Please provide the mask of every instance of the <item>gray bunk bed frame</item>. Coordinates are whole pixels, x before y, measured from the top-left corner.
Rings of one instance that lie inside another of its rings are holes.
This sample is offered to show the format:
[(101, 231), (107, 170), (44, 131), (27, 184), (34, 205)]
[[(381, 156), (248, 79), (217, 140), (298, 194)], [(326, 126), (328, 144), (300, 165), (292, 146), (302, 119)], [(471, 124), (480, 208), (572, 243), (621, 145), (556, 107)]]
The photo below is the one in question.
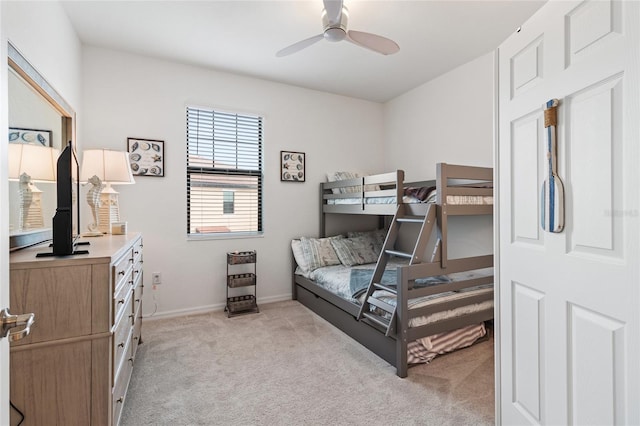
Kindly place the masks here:
[[(386, 260), (385, 250), (393, 245), (397, 236), (397, 228), (393, 225), (405, 218), (424, 218), (424, 224), (418, 233), (410, 264), (397, 268), (397, 297), (396, 308), (391, 321), (385, 325), (374, 318), (362, 317), (362, 306), (344, 299), (328, 291), (311, 280), (293, 273), (293, 297), (395, 367), (398, 377), (406, 377), (408, 373), (407, 344), (413, 340), (493, 319), (493, 308), (462, 315), (411, 328), (408, 321), (412, 318), (448, 310), (493, 298), (493, 291), (464, 300), (435, 303), (421, 308), (408, 309), (409, 299), (486, 284), (493, 283), (493, 275), (439, 284), (424, 288), (412, 288), (416, 279), (484, 268), (493, 267), (493, 255), (477, 256), (459, 259), (447, 259), (448, 216), (493, 214), (493, 205), (451, 204), (447, 202), (449, 195), (474, 196), (488, 196), (493, 194), (493, 170), (489, 168), (438, 163), (436, 180), (412, 183), (405, 186), (437, 186), (437, 203), (403, 204), (404, 187), (404, 173), (401, 169), (394, 172), (334, 182), (322, 183), (320, 187), (321, 206), (320, 235), (325, 236), (325, 222), (327, 214), (357, 214), (385, 216), (394, 215), (376, 270)], [(426, 251), (426, 246), (434, 227), (437, 231), (437, 238), (429, 260), (423, 259), (421, 253)], [(368, 197), (396, 196), (397, 204), (367, 204)], [(359, 204), (331, 204), (328, 200), (361, 198)], [(332, 188), (358, 188), (357, 192), (333, 194)], [(371, 293), (375, 274), (367, 295)], [(384, 188), (379, 190), (367, 191), (372, 188)]]

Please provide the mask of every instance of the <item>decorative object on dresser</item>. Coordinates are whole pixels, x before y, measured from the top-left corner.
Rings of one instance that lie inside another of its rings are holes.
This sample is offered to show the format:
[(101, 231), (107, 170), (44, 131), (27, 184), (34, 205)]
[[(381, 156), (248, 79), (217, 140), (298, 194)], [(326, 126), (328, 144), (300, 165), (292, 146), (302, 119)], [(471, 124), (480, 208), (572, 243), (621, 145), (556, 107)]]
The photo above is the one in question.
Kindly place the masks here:
[[(30, 335), (10, 345), (10, 398), (12, 403), (24, 416), (24, 426), (49, 424), (106, 425), (118, 425), (138, 346), (141, 342), (142, 302), (142, 236), (138, 232), (125, 235), (104, 237), (93, 241), (91, 253), (84, 257), (38, 258), (33, 254), (48, 250), (44, 244), (12, 253), (10, 259), (10, 309), (15, 312), (33, 312), (37, 318)], [(11, 424), (17, 424), (20, 415), (12, 410)]]
[(89, 233), (85, 236), (92, 236), (110, 233), (113, 224), (121, 221), (119, 211), (118, 192), (113, 189), (111, 185), (131, 184), (135, 183), (128, 162), (127, 153), (120, 151), (101, 149), (84, 150), (81, 173), (81, 181), (91, 183), (92, 186), (87, 193), (87, 202), (92, 212), (93, 222), (88, 225)]
[(19, 192), (20, 198), (19, 221), (20, 230), (26, 230), (44, 228), (44, 223), (41, 204), (42, 191), (35, 186), (34, 182), (45, 182), (50, 183), (56, 181), (56, 163), (59, 151), (50, 147), (37, 144), (17, 143), (9, 143), (9, 180), (20, 181)]
[(281, 151), (281, 181), (305, 182), (305, 153), (299, 152)]
[[(260, 311), (257, 304), (256, 273), (256, 269), (257, 255), (256, 251), (236, 251), (227, 253), (227, 280), (226, 303), (225, 309), (228, 317), (246, 313), (256, 313)], [(251, 288), (252, 294), (245, 291), (243, 295), (235, 289)]]
[(128, 147), (130, 166), (133, 175), (140, 176), (149, 176), (164, 177), (164, 141), (146, 139), (128, 138)]

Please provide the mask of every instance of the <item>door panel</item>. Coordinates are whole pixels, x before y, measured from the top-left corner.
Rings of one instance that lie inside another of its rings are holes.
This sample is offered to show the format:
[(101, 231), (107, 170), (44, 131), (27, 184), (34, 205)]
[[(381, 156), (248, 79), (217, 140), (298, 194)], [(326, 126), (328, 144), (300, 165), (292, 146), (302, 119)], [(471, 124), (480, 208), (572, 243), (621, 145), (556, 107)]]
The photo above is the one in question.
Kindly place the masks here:
[(540, 423), (543, 402), (540, 398), (543, 379), (541, 361), (543, 357), (541, 344), (542, 328), (542, 317), (544, 310), (544, 294), (525, 285), (514, 282), (512, 286), (513, 323), (513, 362), (514, 366), (513, 373), (513, 396), (514, 404), (524, 417), (530, 417), (530, 423)]
[(577, 305), (569, 304), (570, 335), (569, 362), (571, 369), (568, 373), (571, 379), (569, 409), (570, 423), (579, 425), (594, 424), (605, 425), (626, 424), (623, 400), (627, 399), (624, 386), (625, 368), (624, 346), (625, 342), (624, 335), (625, 324), (621, 322)]
[(511, 212), (512, 224), (512, 242), (517, 242), (523, 244), (531, 244), (539, 246), (545, 242), (539, 224), (540, 197), (538, 195), (538, 186), (541, 179), (542, 165), (540, 160), (539, 149), (542, 144), (542, 116), (538, 111), (524, 117), (514, 120), (512, 127), (511, 152), (511, 173), (513, 177), (511, 196), (513, 200)]
[[(501, 420), (505, 424), (640, 424), (639, 408), (633, 401), (639, 401), (640, 367), (636, 361), (640, 353), (640, 304), (638, 259), (640, 255), (639, 196), (640, 133), (638, 129), (639, 101), (640, 6), (639, 2), (601, 1), (550, 1), (499, 48), (499, 218), (499, 260)], [(540, 226), (540, 192), (547, 168), (543, 112), (545, 101), (558, 97), (558, 171), (565, 188), (565, 230), (561, 233), (545, 233)]]
[(622, 76), (618, 75), (565, 98), (566, 119), (570, 126), (567, 130), (566, 139), (567, 152), (569, 156), (566, 184), (572, 188), (569, 217), (574, 225), (568, 235), (568, 251), (573, 254), (622, 258), (623, 242), (622, 238), (623, 224), (619, 215), (613, 212), (621, 212), (624, 204), (623, 195), (620, 190), (623, 186), (622, 175), (623, 165), (621, 156), (622, 138), (622, 114), (624, 89)]

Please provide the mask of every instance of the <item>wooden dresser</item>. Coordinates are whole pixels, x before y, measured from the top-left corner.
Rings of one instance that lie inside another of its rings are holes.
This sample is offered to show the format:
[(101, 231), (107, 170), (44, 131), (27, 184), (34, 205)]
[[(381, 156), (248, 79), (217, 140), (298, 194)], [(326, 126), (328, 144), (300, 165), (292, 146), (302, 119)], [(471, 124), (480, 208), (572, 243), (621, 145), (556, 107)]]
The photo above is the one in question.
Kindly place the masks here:
[[(141, 342), (142, 304), (142, 236), (136, 232), (127, 235), (108, 236), (86, 239), (90, 242), (88, 255), (36, 258), (36, 253), (50, 251), (47, 246), (37, 246), (12, 253), (10, 259), (10, 312), (35, 312), (35, 322), (28, 337), (10, 344), (10, 400), (24, 415), (23, 426), (36, 425), (118, 425), (138, 346)], [(12, 408), (11, 424), (17, 424), (22, 417)]]

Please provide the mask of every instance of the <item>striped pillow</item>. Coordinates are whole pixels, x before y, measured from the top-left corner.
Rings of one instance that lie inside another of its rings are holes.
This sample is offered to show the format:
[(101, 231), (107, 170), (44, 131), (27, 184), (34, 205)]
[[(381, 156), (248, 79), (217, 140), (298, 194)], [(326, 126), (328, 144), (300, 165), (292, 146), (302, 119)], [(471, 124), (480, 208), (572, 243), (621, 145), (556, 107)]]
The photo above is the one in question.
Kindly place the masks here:
[(309, 271), (312, 271), (320, 267), (335, 265), (340, 264), (340, 261), (336, 254), (331, 242), (337, 240), (344, 238), (342, 235), (320, 239), (303, 237), (300, 240), (302, 249)]
[(377, 262), (380, 250), (376, 250), (376, 245), (371, 238), (367, 237), (361, 237), (347, 238), (332, 240), (331, 243), (341, 263), (346, 266), (349, 266), (373, 263)]

